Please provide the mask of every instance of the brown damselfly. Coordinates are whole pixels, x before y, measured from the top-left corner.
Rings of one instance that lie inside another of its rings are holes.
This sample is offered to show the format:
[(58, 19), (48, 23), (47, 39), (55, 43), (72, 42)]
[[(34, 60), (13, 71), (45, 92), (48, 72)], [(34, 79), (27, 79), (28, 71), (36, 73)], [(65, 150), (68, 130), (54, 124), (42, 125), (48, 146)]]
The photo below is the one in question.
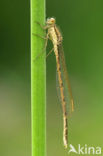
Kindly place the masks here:
[[(54, 51), (56, 58), (57, 75), (58, 79), (59, 88), (60, 96), (60, 100), (62, 105), (63, 117), (63, 141), (65, 148), (67, 148), (68, 142), (68, 120), (67, 120), (68, 118), (67, 111), (68, 113), (67, 108), (68, 102), (70, 103), (70, 109), (72, 113), (74, 109), (74, 104), (72, 94), (69, 80), (68, 75), (67, 69), (66, 67), (64, 54), (62, 45), (62, 41), (63, 39), (61, 34), (57, 26), (56, 27), (56, 22), (54, 18), (48, 18), (46, 22), (46, 26), (43, 27), (43, 29), (47, 29), (48, 30), (45, 40), (46, 38), (46, 42), (45, 47), (47, 46), (47, 42), (49, 38), (51, 40), (53, 44), (53, 48), (49, 53), (49, 54), (53, 51)], [(67, 98), (69, 95), (69, 102), (68, 100), (67, 102)]]

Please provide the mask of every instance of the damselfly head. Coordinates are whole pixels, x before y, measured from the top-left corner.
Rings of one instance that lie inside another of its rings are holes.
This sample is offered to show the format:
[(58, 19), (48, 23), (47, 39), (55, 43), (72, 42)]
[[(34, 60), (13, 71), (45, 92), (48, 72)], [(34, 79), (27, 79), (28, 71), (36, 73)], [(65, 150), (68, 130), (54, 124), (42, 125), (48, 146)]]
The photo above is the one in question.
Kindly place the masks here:
[(46, 24), (48, 25), (52, 25), (55, 24), (55, 19), (53, 18), (47, 18)]

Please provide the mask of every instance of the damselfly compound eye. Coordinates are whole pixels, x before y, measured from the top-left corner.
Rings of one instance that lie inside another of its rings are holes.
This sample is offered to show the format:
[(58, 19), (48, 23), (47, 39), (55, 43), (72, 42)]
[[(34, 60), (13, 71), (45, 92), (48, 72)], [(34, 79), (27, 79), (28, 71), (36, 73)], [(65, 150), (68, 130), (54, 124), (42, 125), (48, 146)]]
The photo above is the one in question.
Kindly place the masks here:
[(53, 18), (50, 19), (51, 23), (55, 23), (55, 19)]
[(53, 18), (48, 18), (46, 23), (52, 25), (50, 24), (54, 24), (55, 23), (55, 19)]

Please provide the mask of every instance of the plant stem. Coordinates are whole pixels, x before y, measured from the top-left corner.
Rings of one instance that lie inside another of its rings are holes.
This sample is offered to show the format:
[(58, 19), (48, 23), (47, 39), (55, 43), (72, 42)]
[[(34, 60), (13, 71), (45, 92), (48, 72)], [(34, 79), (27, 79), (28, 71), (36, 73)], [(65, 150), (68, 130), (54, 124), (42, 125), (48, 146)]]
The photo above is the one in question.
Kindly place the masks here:
[(46, 110), (46, 68), (45, 55), (45, 51), (41, 56), (36, 59), (36, 58), (42, 51), (44, 47), (45, 41), (39, 37), (38, 37), (32, 34), (37, 34), (43, 36), (45, 35), (45, 31), (41, 29), (41, 27), (35, 22), (40, 22), (40, 24), (44, 25), (45, 21), (45, 0), (31, 0), (31, 113), (32, 135), (32, 156), (45, 156), (46, 154), (46, 134)]

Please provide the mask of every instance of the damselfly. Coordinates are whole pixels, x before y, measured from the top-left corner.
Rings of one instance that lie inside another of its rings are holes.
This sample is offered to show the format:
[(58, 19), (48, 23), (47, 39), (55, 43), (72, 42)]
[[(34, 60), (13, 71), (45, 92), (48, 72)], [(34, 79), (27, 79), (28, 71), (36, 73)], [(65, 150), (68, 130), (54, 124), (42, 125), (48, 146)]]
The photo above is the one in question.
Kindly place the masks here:
[[(43, 28), (48, 30), (46, 37), (46, 44), (47, 46), (47, 42), (49, 38), (51, 40), (53, 44), (53, 48), (50, 52), (50, 54), (53, 50), (54, 51), (56, 58), (56, 62), (57, 72), (59, 87), (60, 93), (60, 97), (62, 106), (63, 116), (63, 141), (65, 148), (67, 148), (68, 142), (68, 122), (67, 118), (68, 118), (66, 106), (69, 103), (66, 100), (67, 94), (69, 94), (69, 100), (70, 98), (69, 102), (71, 107), (70, 106), (71, 110), (71, 113), (74, 109), (74, 104), (70, 85), (67, 71), (66, 67), (64, 54), (62, 45), (62, 41), (63, 39), (61, 34), (57, 26), (56, 27), (56, 22), (54, 18), (48, 18), (46, 22), (46, 26), (43, 27)], [(66, 96), (65, 93), (65, 85), (67, 89), (66, 92)]]

